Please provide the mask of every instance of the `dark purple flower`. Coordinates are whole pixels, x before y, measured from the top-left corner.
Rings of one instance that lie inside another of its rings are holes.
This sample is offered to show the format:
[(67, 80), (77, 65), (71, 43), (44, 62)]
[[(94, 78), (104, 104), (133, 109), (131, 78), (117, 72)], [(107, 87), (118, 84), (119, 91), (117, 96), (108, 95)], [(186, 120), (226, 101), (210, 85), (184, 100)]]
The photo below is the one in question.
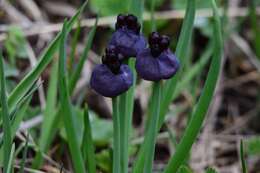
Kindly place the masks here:
[(140, 33), (140, 25), (138, 22), (137, 18), (133, 15), (129, 14), (130, 15), (123, 15), (119, 14), (117, 18), (116, 26), (116, 30), (113, 34), (109, 43), (109, 45), (115, 45), (116, 47), (121, 53), (125, 58), (134, 57), (136, 57), (137, 53), (141, 50), (145, 48), (147, 44), (146, 41), (145, 37), (141, 34)]
[(121, 64), (121, 61), (119, 60), (121, 56), (112, 45), (110, 47), (106, 49), (106, 54), (102, 58), (102, 63), (104, 64), (97, 65), (94, 69), (91, 76), (90, 83), (91, 88), (92, 88), (98, 93), (106, 97), (114, 97), (119, 95), (128, 90), (133, 83), (133, 75), (130, 69), (127, 65)]
[(149, 44), (150, 48), (143, 49), (143, 50), (138, 53), (136, 63), (136, 70), (139, 76), (146, 80), (155, 81), (157, 81), (163, 79), (168, 79), (172, 77), (177, 71), (179, 67), (179, 62), (175, 55), (170, 51), (169, 46), (170, 40), (168, 36), (160, 36), (157, 32), (153, 32), (149, 37)]

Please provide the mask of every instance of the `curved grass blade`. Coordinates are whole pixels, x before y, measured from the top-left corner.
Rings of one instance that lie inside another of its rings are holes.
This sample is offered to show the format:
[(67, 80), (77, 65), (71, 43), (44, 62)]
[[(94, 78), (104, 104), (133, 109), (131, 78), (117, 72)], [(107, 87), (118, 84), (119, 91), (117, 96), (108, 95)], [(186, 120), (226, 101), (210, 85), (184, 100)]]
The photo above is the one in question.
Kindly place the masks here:
[(195, 141), (203, 122), (212, 99), (218, 78), (221, 66), (221, 61), (223, 50), (222, 34), (221, 29), (220, 19), (218, 15), (217, 8), (216, 4), (214, 0), (212, 0), (212, 6), (214, 14), (214, 33), (213, 37), (214, 43), (214, 55), (210, 67), (205, 85), (202, 94), (199, 99), (198, 103), (194, 109), (191, 119), (177, 148), (175, 153), (169, 162), (164, 172), (165, 173), (169, 173), (176, 172), (185, 159), (190, 150), (192, 145)]
[(4, 156), (3, 167), (4, 172), (7, 172), (7, 166), (10, 159), (11, 148), (12, 144), (11, 130), (10, 119), (9, 110), (7, 102), (6, 93), (6, 92), (5, 73), (3, 63), (3, 57), (1, 51), (0, 52), (0, 81), (1, 87), (0, 89), (1, 99), (0, 103), (2, 108), (1, 113), (3, 121), (3, 144), (4, 152), (3, 150)]
[[(22, 80), (11, 93), (8, 98), (8, 104), (11, 111), (14, 107), (21, 98), (27, 93), (29, 89), (32, 85), (38, 78), (43, 71), (51, 61), (54, 54), (57, 51), (61, 37), (61, 33), (59, 33), (54, 39), (43, 53), (40, 58), (39, 62), (38, 63)], [(75, 22), (76, 22), (80, 15), (82, 13), (86, 6), (88, 1), (85, 1), (83, 5), (81, 6), (77, 12), (68, 22), (67, 31), (69, 32), (72, 28)]]
[(241, 140), (240, 143), (240, 157), (242, 168), (242, 173), (247, 173), (246, 160), (245, 162), (244, 153), (244, 147), (243, 140)]
[[(187, 44), (188, 46), (191, 39), (195, 14), (196, 5), (195, 0), (189, 0), (187, 3), (186, 12), (184, 20), (176, 50), (176, 56), (180, 59), (180, 63), (182, 67), (182, 68), (186, 65), (182, 63), (184, 63), (187, 56)], [(158, 128), (159, 129), (163, 123), (164, 119), (165, 116), (168, 110), (169, 105), (173, 99), (173, 95), (174, 93), (181, 74), (182, 69), (181, 68), (174, 77), (166, 82), (165, 85), (162, 95), (163, 97), (160, 110), (160, 118)]]
[(66, 77), (66, 65), (65, 67), (66, 61), (66, 48), (67, 28), (67, 21), (65, 21), (63, 27), (61, 35), (60, 49), (59, 52), (59, 66), (58, 70), (59, 80), (59, 88), (60, 104), (62, 108), (63, 118), (63, 119), (65, 126), (66, 133), (68, 138), (68, 142), (71, 156), (72, 156), (72, 160), (74, 167), (76, 173), (84, 173), (85, 171), (84, 160), (83, 162), (82, 154), (80, 150), (80, 147), (78, 143), (77, 138), (76, 128), (73, 122), (73, 112), (71, 103), (69, 98), (69, 94)]
[(86, 107), (84, 111), (84, 132), (82, 146), (81, 146), (83, 154), (83, 157), (87, 164), (87, 169), (88, 173), (96, 173), (96, 167), (95, 152), (95, 148), (92, 137), (92, 133), (89, 116), (88, 108)]
[(85, 62), (88, 56), (88, 53), (92, 45), (93, 40), (95, 35), (98, 21), (98, 17), (97, 17), (94, 25), (90, 32), (87, 40), (85, 46), (84, 51), (80, 58), (79, 62), (76, 68), (76, 70), (72, 75), (69, 85), (69, 90), (71, 94), (72, 92), (75, 87), (77, 82), (80, 77), (81, 72), (83, 68)]

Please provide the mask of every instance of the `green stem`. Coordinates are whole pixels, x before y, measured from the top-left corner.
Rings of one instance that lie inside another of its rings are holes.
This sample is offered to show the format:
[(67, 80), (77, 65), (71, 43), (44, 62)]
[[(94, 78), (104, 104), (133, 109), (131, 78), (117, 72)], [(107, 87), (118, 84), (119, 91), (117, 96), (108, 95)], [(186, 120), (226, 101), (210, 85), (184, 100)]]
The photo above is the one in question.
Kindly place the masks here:
[(148, 173), (152, 173), (153, 164), (155, 147), (156, 141), (157, 131), (158, 133), (157, 128), (159, 121), (159, 116), (160, 106), (159, 108), (161, 97), (161, 83), (159, 82), (155, 82), (153, 88), (152, 100), (151, 109), (152, 109), (151, 113), (151, 117), (149, 117), (149, 122), (147, 131), (145, 135), (144, 144), (146, 146), (144, 150), (145, 159), (144, 162), (144, 171), (142, 172)]
[(114, 97), (116, 98), (112, 98), (113, 112), (113, 138), (114, 136), (113, 145), (113, 173), (120, 173), (120, 122), (118, 108), (118, 98)]

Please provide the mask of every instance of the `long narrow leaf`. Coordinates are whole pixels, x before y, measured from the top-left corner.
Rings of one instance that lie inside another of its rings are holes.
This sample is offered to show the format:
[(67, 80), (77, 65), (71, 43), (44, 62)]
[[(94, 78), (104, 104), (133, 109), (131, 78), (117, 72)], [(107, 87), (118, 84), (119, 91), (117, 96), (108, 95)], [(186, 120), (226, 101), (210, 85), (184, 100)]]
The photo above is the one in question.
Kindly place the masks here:
[(175, 153), (169, 162), (164, 172), (165, 173), (169, 173), (176, 172), (185, 159), (190, 150), (192, 145), (195, 141), (203, 122), (212, 99), (218, 78), (221, 66), (221, 61), (223, 50), (223, 46), (221, 28), (220, 20), (218, 14), (216, 4), (214, 0), (212, 0), (212, 6), (214, 14), (214, 33), (213, 37), (214, 43), (214, 56), (211, 62), (210, 68), (204, 88), (197, 105), (194, 110), (190, 121), (178, 146)]
[(29, 132), (27, 132), (26, 141), (24, 148), (22, 160), (20, 166), (20, 168), (19, 173), (24, 173), (25, 162), (26, 160), (28, 149), (29, 136)]
[(46, 150), (48, 143), (49, 134), (51, 129), (51, 126), (54, 121), (55, 117), (55, 107), (57, 104), (57, 93), (58, 73), (58, 64), (59, 63), (55, 62), (52, 67), (49, 85), (48, 84), (49, 87), (47, 93), (47, 100), (45, 109), (43, 115), (43, 121), (41, 129), (41, 134), (39, 142), (39, 150), (33, 163), (33, 167), (36, 168), (37, 168), (42, 164), (43, 158), (41, 153), (46, 151)]
[[(11, 111), (17, 103), (28, 91), (31, 87), (32, 85), (38, 78), (47, 66), (51, 61), (54, 55), (58, 48), (61, 37), (61, 34), (59, 33), (48, 47), (41, 56), (39, 61), (37, 65), (28, 73), (16, 87), (11, 93), (9, 97), (8, 98), (8, 104)], [(72, 29), (72, 27), (77, 20), (78, 18), (85, 8), (87, 4), (87, 0), (85, 2), (73, 17), (69, 20), (67, 28), (68, 33), (71, 29)]]
[[(177, 46), (176, 51), (176, 55), (180, 60), (181, 67), (183, 68), (184, 66), (185, 59), (187, 55), (187, 44), (188, 46), (191, 39), (193, 28), (193, 24), (194, 22), (196, 5), (195, 0), (189, 0), (188, 2), (187, 0), (187, 5), (186, 12), (183, 24)], [(170, 103), (171, 103), (177, 84), (181, 75), (182, 70), (181, 68), (174, 77), (168, 81), (166, 83), (164, 88), (163, 97), (160, 110), (160, 118), (159, 122), (158, 129), (160, 128), (163, 122)]]
[(87, 169), (88, 173), (96, 173), (96, 169), (95, 152), (94, 144), (93, 142), (90, 121), (89, 117), (88, 108), (85, 108), (84, 113), (84, 132), (82, 146), (83, 157), (87, 164)]
[(240, 157), (242, 169), (242, 173), (247, 173), (246, 160), (245, 162), (244, 153), (244, 147), (243, 140), (241, 140), (240, 143)]
[(9, 155), (9, 160), (6, 166), (7, 168), (5, 173), (12, 173), (13, 172), (13, 168), (14, 162), (13, 164), (14, 160), (15, 150), (15, 145), (14, 143), (11, 147), (10, 156)]
[(73, 122), (73, 112), (71, 102), (70, 104), (69, 94), (66, 77), (66, 65), (65, 67), (66, 61), (66, 47), (67, 29), (67, 23), (65, 20), (63, 27), (61, 36), (61, 40), (59, 54), (59, 67), (58, 71), (59, 81), (59, 88), (60, 104), (62, 108), (62, 112), (64, 117), (62, 117), (64, 121), (66, 133), (68, 138), (68, 142), (71, 156), (72, 156), (72, 160), (74, 167), (76, 173), (83, 173), (85, 172), (85, 168), (84, 163), (77, 138), (76, 128)]
[(1, 86), (0, 90), (1, 98), (1, 106), (2, 108), (1, 113), (3, 120), (3, 136), (4, 158), (4, 162), (3, 168), (4, 166), (4, 172), (8, 171), (7, 170), (7, 167), (10, 157), (11, 148), (12, 144), (11, 131), (10, 118), (9, 114), (9, 110), (7, 102), (6, 93), (5, 72), (4, 71), (2, 52), (0, 50), (0, 82)]
[(87, 40), (85, 46), (84, 51), (80, 58), (79, 62), (76, 68), (76, 70), (73, 74), (71, 78), (71, 80), (69, 84), (69, 90), (71, 94), (73, 90), (74, 89), (79, 78), (85, 62), (88, 56), (88, 53), (92, 45), (93, 40), (96, 32), (96, 29), (98, 21), (98, 17), (97, 17), (94, 25), (90, 32)]

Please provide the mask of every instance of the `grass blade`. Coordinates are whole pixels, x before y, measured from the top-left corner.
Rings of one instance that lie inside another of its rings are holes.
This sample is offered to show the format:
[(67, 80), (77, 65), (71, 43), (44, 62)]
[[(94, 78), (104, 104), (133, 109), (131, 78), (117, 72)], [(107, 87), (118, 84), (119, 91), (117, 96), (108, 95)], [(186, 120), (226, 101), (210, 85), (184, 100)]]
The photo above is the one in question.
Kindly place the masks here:
[(12, 144), (11, 129), (10, 121), (9, 110), (7, 102), (6, 94), (6, 90), (5, 75), (3, 63), (3, 57), (1, 51), (0, 52), (0, 82), (1, 86), (0, 90), (1, 98), (1, 109), (2, 107), (1, 113), (3, 121), (3, 139), (4, 157), (3, 167), (4, 172), (7, 172), (7, 166), (10, 159), (11, 148)]
[(95, 35), (98, 21), (98, 17), (97, 17), (94, 25), (89, 34), (89, 36), (86, 42), (83, 54), (81, 56), (78, 64), (76, 68), (76, 70), (72, 75), (69, 85), (69, 90), (71, 94), (72, 92), (75, 87), (77, 82), (80, 77), (81, 72), (83, 68), (85, 62), (88, 56), (88, 53), (92, 45), (93, 40)]
[[(186, 12), (184, 20), (176, 50), (176, 56), (180, 59), (180, 63), (182, 67), (182, 69), (185, 65), (183, 64), (187, 55), (187, 44), (188, 46), (191, 39), (195, 14), (196, 5), (195, 0), (189, 0), (188, 2), (187, 0), (187, 5)], [(165, 116), (168, 110), (169, 105), (171, 102), (178, 82), (181, 75), (181, 68), (174, 77), (166, 82), (163, 92), (163, 97), (160, 110), (160, 118), (158, 128), (159, 129), (163, 123), (164, 119)]]
[(43, 122), (41, 128), (41, 133), (42, 131), (39, 141), (39, 150), (33, 163), (33, 167), (36, 168), (37, 168), (42, 164), (43, 158), (41, 153), (46, 151), (48, 144), (48, 140), (51, 128), (52, 123), (54, 122), (55, 116), (55, 107), (57, 103), (57, 93), (58, 73), (58, 63), (56, 62), (54, 62), (51, 72), (50, 81), (48, 85), (49, 87), (47, 93), (47, 99), (46, 106), (44, 111)]
[(215, 169), (211, 168), (207, 168), (206, 173), (217, 173), (217, 171)]
[(22, 160), (20, 166), (20, 168), (19, 173), (24, 173), (25, 161), (27, 156), (28, 148), (29, 136), (29, 132), (27, 132), (26, 141), (24, 148)]
[(240, 143), (240, 157), (242, 169), (242, 173), (247, 173), (246, 160), (245, 162), (244, 153), (244, 147), (243, 140), (241, 140)]
[(251, 0), (250, 3), (249, 13), (250, 21), (254, 36), (254, 46), (256, 53), (256, 54), (260, 60), (260, 30), (258, 24), (257, 16), (256, 11), (256, 0)]
[(118, 107), (118, 98), (112, 98), (113, 112), (113, 145), (113, 173), (120, 173), (121, 168), (120, 167), (120, 150), (121, 152), (120, 145), (120, 117)]
[(205, 85), (202, 94), (199, 99), (198, 103), (194, 110), (190, 121), (178, 146), (174, 155), (170, 160), (164, 172), (165, 173), (169, 173), (176, 172), (186, 157), (190, 150), (192, 145), (194, 142), (198, 134), (201, 127), (211, 101), (214, 93), (215, 88), (218, 78), (221, 66), (221, 62), (223, 47), (221, 28), (220, 19), (218, 15), (217, 8), (216, 4), (214, 0), (212, 0), (212, 6), (214, 14), (214, 33), (213, 37), (214, 43), (214, 55), (210, 67)]
[(88, 110), (87, 106), (84, 111), (84, 132), (82, 145), (82, 149), (83, 157), (87, 164), (87, 169), (88, 173), (96, 173), (96, 169), (95, 152), (95, 147), (93, 142), (91, 128), (89, 116)]
[[(11, 111), (17, 103), (28, 91), (31, 87), (32, 85), (38, 78), (43, 71), (51, 61), (54, 54), (58, 48), (61, 37), (61, 33), (59, 33), (48, 47), (41, 56), (39, 61), (38, 63), (22, 80), (11, 93), (9, 97), (8, 98), (8, 104)], [(70, 19), (68, 23), (67, 30), (69, 32), (76, 21), (85, 8), (87, 4), (87, 0), (79, 9), (75, 15)]]
[(8, 162), (6, 166), (7, 168), (5, 173), (12, 173), (13, 172), (13, 168), (14, 162), (13, 164), (14, 160), (15, 150), (15, 145), (14, 143), (11, 147), (10, 145), (11, 149), (10, 154)]
[[(181, 65), (183, 61), (184, 63), (184, 59), (186, 56), (187, 50), (187, 46), (185, 45), (188, 45), (191, 38), (193, 26), (195, 15), (195, 0), (189, 0), (187, 4), (186, 12), (181, 32), (176, 52), (177, 57), (182, 58), (180, 59)], [(171, 103), (174, 91), (176, 87), (178, 79), (179, 79), (180, 75), (179, 71), (176, 76), (172, 79), (166, 82), (166, 83), (162, 90), (162, 98), (160, 106), (160, 113), (158, 127), (158, 131), (162, 125), (167, 111), (170, 103)], [(138, 157), (135, 163), (134, 162), (133, 171), (134, 173), (138, 173), (142, 172), (143, 164), (144, 166), (144, 161), (146, 156), (144, 154), (144, 146), (143, 144), (139, 152)]]
[(73, 34), (71, 46), (71, 51), (70, 56), (68, 69), (69, 73), (69, 75), (71, 75), (74, 68), (74, 62), (76, 53), (77, 43), (78, 43), (81, 30), (81, 23), (79, 19), (77, 21), (77, 25), (75, 33)]
[(66, 78), (66, 65), (65, 67), (66, 61), (66, 48), (67, 28), (67, 21), (65, 21), (63, 27), (61, 36), (61, 40), (59, 54), (59, 66), (58, 70), (59, 82), (59, 88), (60, 104), (62, 108), (62, 112), (64, 116), (63, 118), (65, 126), (66, 133), (68, 138), (68, 142), (71, 156), (72, 156), (72, 160), (74, 167), (76, 173), (83, 173), (85, 172), (85, 168), (79, 144), (78, 145), (77, 137), (76, 128), (73, 122), (73, 115), (72, 106), (69, 97), (69, 93)]
[(205, 50), (201, 57), (193, 66), (189, 68), (188, 72), (183, 75), (183, 79), (180, 81), (179, 82), (176, 87), (176, 90), (173, 95), (173, 99), (177, 97), (175, 96), (178, 96), (183, 88), (187, 88), (187, 87), (194, 78), (195, 77), (199, 74), (209, 61), (213, 52), (213, 46), (214, 45), (210, 44), (205, 48)]
[(142, 16), (144, 9), (144, 0), (131, 0), (129, 8), (129, 12), (130, 12), (136, 16), (138, 17), (139, 21), (142, 21)]

